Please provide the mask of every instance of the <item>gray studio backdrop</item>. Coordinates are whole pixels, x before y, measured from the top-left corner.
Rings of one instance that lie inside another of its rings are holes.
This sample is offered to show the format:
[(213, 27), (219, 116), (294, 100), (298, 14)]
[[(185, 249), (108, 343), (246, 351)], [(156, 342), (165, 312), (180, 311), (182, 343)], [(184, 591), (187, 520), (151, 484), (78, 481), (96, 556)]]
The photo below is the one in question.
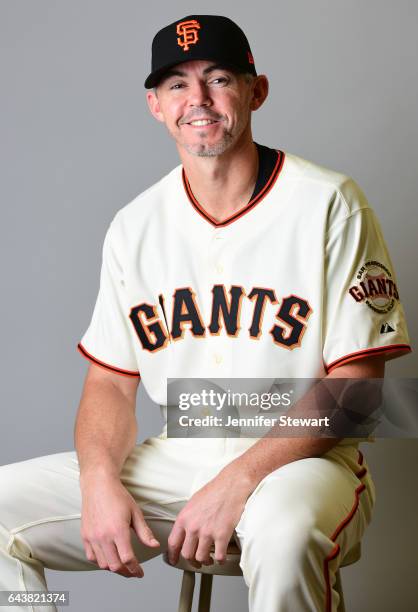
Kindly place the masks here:
[[(89, 322), (98, 288), (102, 243), (107, 226), (117, 210), (179, 163), (174, 145), (161, 125), (148, 114), (142, 83), (149, 69), (151, 39), (157, 29), (192, 12), (224, 14), (236, 20), (249, 35), (258, 71), (269, 75), (271, 90), (267, 102), (254, 116), (254, 139), (349, 174), (363, 187), (381, 222), (397, 273), (413, 346), (417, 346), (417, 291), (416, 287), (418, 174), (417, 157), (418, 128), (417, 117), (416, 41), (417, 3), (410, 1), (275, 0), (244, 4), (230, 1), (142, 3), (137, 0), (0, 1), (1, 133), (1, 285), (2, 399), (0, 464), (73, 449), (73, 425), (87, 364), (75, 347)], [(418, 606), (418, 496), (416, 488), (418, 440), (381, 440), (363, 447), (374, 476), (378, 494), (374, 520), (365, 537), (361, 562), (342, 571), (348, 609), (360, 612), (413, 612)], [(129, 579), (107, 572), (47, 572), (49, 588), (71, 590), (70, 612), (138, 611), (174, 612), (181, 575), (158, 558), (146, 564), (144, 580)], [(214, 584), (213, 611), (242, 612), (247, 609), (247, 588), (241, 578), (218, 578)], [(160, 430), (160, 415), (141, 390), (138, 401), (139, 441)], [(388, 376), (417, 376), (417, 351), (387, 365)]]

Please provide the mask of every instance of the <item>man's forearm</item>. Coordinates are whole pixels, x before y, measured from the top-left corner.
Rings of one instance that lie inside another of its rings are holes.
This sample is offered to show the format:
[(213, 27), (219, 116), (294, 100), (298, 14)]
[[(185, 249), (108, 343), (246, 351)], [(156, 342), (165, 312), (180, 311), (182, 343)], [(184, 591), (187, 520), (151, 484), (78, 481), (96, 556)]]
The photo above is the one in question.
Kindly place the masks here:
[(80, 467), (80, 482), (91, 476), (118, 476), (127, 457), (136, 443), (137, 429), (134, 400), (127, 397), (111, 382), (98, 384), (86, 382), (81, 399), (74, 430), (74, 439)]
[[(274, 426), (271, 431), (272, 435), (268, 434), (259, 440), (240, 456), (227, 465), (219, 474), (234, 481), (238, 479), (247, 492), (251, 494), (261, 480), (271, 472), (290, 462), (309, 457), (320, 456), (329, 451), (341, 441), (344, 437), (281, 437), (274, 433)], [(356, 378), (364, 380), (378, 378), (384, 379), (384, 357), (375, 357), (361, 360), (356, 363), (351, 363), (336, 369), (325, 377), (319, 384), (322, 392), (318, 394), (317, 388), (312, 387), (298, 403), (287, 412), (288, 416), (293, 413), (297, 416), (322, 416), (321, 409), (326, 408), (332, 409), (339, 390), (344, 387), (345, 380)], [(371, 393), (371, 401), (365, 403), (371, 411), (378, 399)], [(326, 380), (336, 379), (331, 387), (326, 385)]]
[(244, 453), (225, 467), (224, 471), (226, 476), (240, 479), (242, 485), (246, 487), (249, 495), (254, 490), (260, 481), (270, 473), (286, 464), (303, 458), (322, 455), (335, 446), (343, 438), (287, 438), (269, 437), (260, 439)]
[[(292, 432), (291, 437), (286, 437), (285, 429), (276, 425), (269, 430), (269, 432), (232, 463), (228, 472), (241, 476), (251, 492), (263, 478), (271, 472), (288, 463), (301, 459), (314, 456), (320, 456), (328, 451), (340, 441), (342, 437), (319, 437), (312, 429), (313, 435), (309, 437), (309, 428), (305, 429), (303, 437), (295, 437)], [(321, 412), (321, 408), (333, 409), (335, 400), (334, 396), (324, 386), (319, 394), (315, 385), (287, 412), (287, 416), (295, 418), (304, 418), (315, 417), (320, 419), (326, 412)], [(317, 384), (323, 385), (324, 379)]]

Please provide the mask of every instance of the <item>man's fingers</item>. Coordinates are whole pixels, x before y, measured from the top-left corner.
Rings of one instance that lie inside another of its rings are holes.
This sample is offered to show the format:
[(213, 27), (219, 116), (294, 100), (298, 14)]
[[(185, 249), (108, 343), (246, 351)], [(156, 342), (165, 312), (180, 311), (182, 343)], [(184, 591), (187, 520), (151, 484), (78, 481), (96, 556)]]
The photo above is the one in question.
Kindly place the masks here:
[(168, 547), (167, 551), (170, 564), (175, 565), (178, 561), (179, 557), (183, 544), (186, 533), (183, 527), (180, 527), (176, 521), (173, 526), (172, 530), (168, 538)]
[(199, 539), (198, 545), (195, 554), (195, 559), (200, 563), (208, 566), (213, 564), (213, 561), (210, 555), (210, 549), (212, 544), (212, 540), (210, 537), (201, 535)]
[(102, 569), (108, 569), (108, 566), (107, 561), (103, 552), (98, 542), (92, 542), (91, 545), (92, 548), (97, 561), (97, 565)]
[[(135, 556), (132, 549), (125, 555), (121, 554), (115, 542), (110, 541), (102, 544), (102, 549), (106, 557), (110, 571), (132, 576), (143, 577), (144, 573)], [(123, 561), (125, 557), (128, 561)], [(125, 550), (122, 545), (122, 551)]]
[(214, 558), (216, 562), (222, 564), (224, 563), (226, 559), (227, 551), (229, 540), (224, 539), (226, 538), (223, 538), (215, 540), (215, 549)]
[(133, 550), (132, 545), (130, 534), (130, 530), (128, 527), (119, 537), (115, 538), (115, 543), (120, 560), (128, 569), (131, 573), (142, 577), (144, 574), (143, 570), (138, 561)]
[(196, 550), (198, 546), (199, 542), (198, 538), (196, 534), (188, 533), (186, 531), (186, 536), (183, 543), (181, 550), (181, 554), (193, 567), (197, 568), (201, 568), (201, 563), (195, 558)]
[(152, 531), (146, 522), (142, 515), (142, 513), (134, 512), (132, 518), (132, 525), (140, 541), (147, 546), (154, 547), (160, 546), (159, 541), (155, 537)]
[(95, 554), (91, 545), (87, 540), (84, 540), (84, 546), (86, 554), (86, 558), (91, 562), (97, 564), (97, 560)]

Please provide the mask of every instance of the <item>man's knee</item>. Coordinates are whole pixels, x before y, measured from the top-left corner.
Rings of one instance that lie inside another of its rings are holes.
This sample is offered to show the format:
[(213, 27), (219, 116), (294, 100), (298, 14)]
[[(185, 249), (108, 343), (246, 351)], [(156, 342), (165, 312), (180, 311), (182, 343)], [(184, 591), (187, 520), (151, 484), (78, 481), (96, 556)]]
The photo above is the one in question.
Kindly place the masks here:
[(253, 557), (261, 565), (279, 567), (283, 563), (288, 567), (292, 565), (297, 566), (304, 562), (307, 556), (326, 543), (326, 538), (319, 530), (313, 513), (307, 509), (289, 509), (288, 513), (272, 513), (268, 522), (257, 520), (250, 520), (245, 522), (245, 531), (236, 531), (243, 536), (243, 550), (245, 547), (247, 556)]
[(25, 482), (24, 473), (21, 464), (23, 462), (17, 462), (15, 463), (6, 464), (0, 466), (0, 512), (9, 502), (11, 498), (21, 493)]
[(14, 467), (18, 464), (12, 463), (0, 466), (0, 549), (5, 550), (9, 549), (11, 538), (11, 529), (13, 525), (11, 522), (14, 509), (18, 508), (21, 501), (21, 492), (23, 485), (18, 475), (19, 471)]
[(67, 514), (78, 510), (77, 482), (76, 473), (72, 474), (70, 454), (61, 453), (51, 456), (43, 456), (0, 466), (0, 523), (10, 530), (26, 523), (38, 520), (50, 515)]
[(328, 545), (326, 539), (316, 526), (314, 516), (307, 510), (294, 510), (285, 516), (278, 514), (276, 518), (263, 525), (257, 521), (245, 526), (245, 532), (240, 531), (242, 550), (240, 566), (243, 572), (244, 579), (248, 587), (255, 584), (262, 584), (264, 589), (270, 589), (279, 580), (281, 593), (292, 592), (307, 575), (312, 576), (319, 576)]

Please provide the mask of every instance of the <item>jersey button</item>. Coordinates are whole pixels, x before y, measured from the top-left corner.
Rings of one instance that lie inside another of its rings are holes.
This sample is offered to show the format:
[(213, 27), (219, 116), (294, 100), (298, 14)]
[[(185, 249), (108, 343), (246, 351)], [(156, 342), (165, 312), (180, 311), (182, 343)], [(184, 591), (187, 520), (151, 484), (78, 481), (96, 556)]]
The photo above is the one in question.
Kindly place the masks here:
[(222, 273), (224, 270), (224, 268), (222, 264), (221, 263), (217, 263), (216, 265), (215, 263), (215, 268), (218, 273)]
[(214, 356), (214, 360), (217, 365), (220, 365), (222, 362), (222, 355), (218, 354), (220, 353), (215, 353)]

